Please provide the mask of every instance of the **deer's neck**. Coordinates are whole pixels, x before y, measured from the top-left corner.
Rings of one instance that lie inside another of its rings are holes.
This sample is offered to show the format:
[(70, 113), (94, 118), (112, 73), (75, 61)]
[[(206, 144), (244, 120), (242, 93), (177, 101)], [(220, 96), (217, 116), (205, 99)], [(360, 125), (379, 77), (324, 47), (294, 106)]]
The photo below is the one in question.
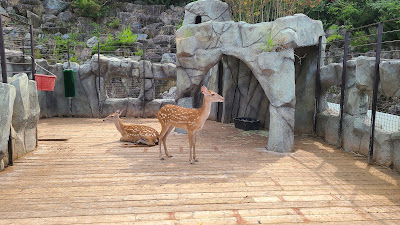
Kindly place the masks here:
[(206, 98), (203, 98), (203, 104), (201, 108), (199, 110), (200, 118), (201, 118), (204, 123), (205, 121), (208, 117), (209, 117), (211, 108), (211, 103), (213, 103)]
[(123, 126), (124, 126), (120, 118), (118, 116), (118, 120), (114, 122), (117, 129), (121, 134), (122, 135), (124, 135), (125, 131), (124, 133)]

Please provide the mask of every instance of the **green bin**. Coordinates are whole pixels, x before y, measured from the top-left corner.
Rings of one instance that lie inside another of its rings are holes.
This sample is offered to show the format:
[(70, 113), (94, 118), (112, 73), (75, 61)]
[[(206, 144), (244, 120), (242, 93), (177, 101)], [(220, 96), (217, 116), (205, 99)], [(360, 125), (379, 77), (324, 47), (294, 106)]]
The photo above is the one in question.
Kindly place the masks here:
[(64, 79), (64, 83), (65, 97), (75, 97), (75, 92), (74, 75), (74, 71), (70, 69), (68, 70), (64, 70), (63, 73)]

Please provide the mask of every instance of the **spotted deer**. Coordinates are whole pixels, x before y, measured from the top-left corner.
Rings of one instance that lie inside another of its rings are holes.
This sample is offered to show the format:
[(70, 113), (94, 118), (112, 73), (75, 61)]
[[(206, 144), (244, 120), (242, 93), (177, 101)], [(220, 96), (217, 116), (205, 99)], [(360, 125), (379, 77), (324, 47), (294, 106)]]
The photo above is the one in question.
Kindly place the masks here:
[(161, 146), (161, 142), (164, 146), (164, 152), (167, 157), (173, 157), (168, 153), (166, 143), (166, 139), (174, 127), (176, 127), (187, 130), (189, 142), (190, 152), (189, 157), (189, 161), (192, 165), (195, 162), (197, 162), (195, 149), (197, 132), (202, 129), (206, 120), (209, 116), (212, 102), (223, 102), (224, 98), (213, 91), (209, 90), (204, 86), (202, 86), (201, 90), (204, 96), (203, 104), (201, 108), (195, 109), (186, 108), (174, 105), (166, 105), (159, 110), (157, 114), (157, 117), (162, 127), (159, 138), (160, 146), (160, 159), (163, 160), (164, 159), (162, 153)]
[(124, 124), (120, 118), (122, 111), (118, 110), (116, 112), (111, 114), (104, 119), (103, 120), (103, 121), (108, 122), (113, 122), (115, 125), (117, 129), (121, 134), (122, 136), (119, 141), (130, 142), (137, 144), (142, 144), (150, 146), (154, 146), (154, 145), (158, 144), (158, 140), (159, 134), (155, 129), (148, 126), (131, 124)]

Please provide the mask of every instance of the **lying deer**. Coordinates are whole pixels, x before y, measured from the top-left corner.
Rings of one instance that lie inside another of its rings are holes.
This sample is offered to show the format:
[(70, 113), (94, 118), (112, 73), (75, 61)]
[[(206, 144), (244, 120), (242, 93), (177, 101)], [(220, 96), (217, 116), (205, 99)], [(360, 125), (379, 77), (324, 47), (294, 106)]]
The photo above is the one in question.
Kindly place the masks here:
[[(160, 109), (156, 116), (161, 124), (162, 128), (159, 138), (160, 146), (160, 159), (163, 160), (164, 159), (162, 154), (161, 145), (162, 142), (164, 146), (165, 155), (168, 157), (173, 157), (168, 153), (166, 143), (166, 139), (174, 127), (176, 127), (187, 130), (188, 134), (190, 150), (189, 158), (189, 162), (192, 164), (198, 161), (196, 158), (195, 148), (196, 142), (196, 135), (198, 131), (202, 129), (206, 120), (209, 116), (212, 102), (223, 102), (224, 98), (216, 93), (207, 89), (205, 86), (202, 86), (201, 90), (204, 95), (204, 98), (202, 107), (198, 109), (194, 109), (186, 108), (174, 105), (166, 105)], [(193, 148), (193, 154), (191, 153)]]
[(136, 144), (142, 144), (150, 146), (154, 146), (154, 145), (158, 144), (158, 139), (159, 135), (157, 131), (155, 129), (148, 126), (131, 124), (123, 124), (120, 118), (122, 111), (118, 110), (116, 112), (111, 114), (104, 119), (102, 120), (108, 122), (113, 122), (115, 125), (117, 129), (121, 134), (122, 136), (120, 139), (120, 141), (128, 142), (132, 142)]

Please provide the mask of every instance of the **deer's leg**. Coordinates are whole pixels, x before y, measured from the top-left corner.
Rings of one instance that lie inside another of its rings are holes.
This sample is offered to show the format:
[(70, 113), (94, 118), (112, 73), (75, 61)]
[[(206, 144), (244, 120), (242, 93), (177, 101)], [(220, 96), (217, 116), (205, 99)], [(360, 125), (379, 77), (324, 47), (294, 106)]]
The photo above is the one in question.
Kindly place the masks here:
[(164, 149), (165, 154), (167, 157), (171, 157), (173, 156), (169, 154), (167, 150), (166, 143), (166, 139), (167, 137), (170, 133), (174, 127), (175, 126), (170, 126), (165, 134), (163, 139)]
[(159, 140), (159, 154), (160, 160), (164, 160), (162, 153), (162, 144), (163, 142), (165, 147), (164, 136), (167, 131), (169, 127), (167, 126), (162, 126), (162, 129), (160, 133)]
[(193, 158), (194, 162), (198, 162), (197, 158), (196, 157), (195, 147), (196, 145), (196, 139), (197, 133), (196, 130), (193, 134), (192, 141), (193, 154)]
[(193, 139), (193, 131), (188, 131), (188, 138), (190, 151), (189, 152), (189, 161), (192, 165), (194, 162), (192, 155)]

